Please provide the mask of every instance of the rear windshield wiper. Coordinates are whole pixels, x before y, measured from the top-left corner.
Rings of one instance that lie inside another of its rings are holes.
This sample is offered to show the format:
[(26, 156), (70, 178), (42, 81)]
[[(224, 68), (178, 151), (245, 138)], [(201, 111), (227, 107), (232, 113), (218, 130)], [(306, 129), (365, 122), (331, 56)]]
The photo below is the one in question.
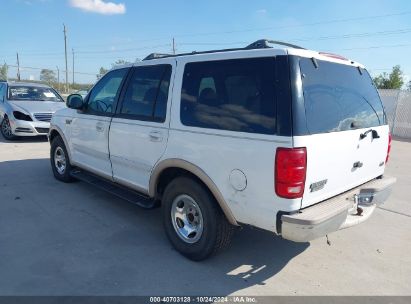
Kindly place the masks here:
[(365, 132), (360, 134), (360, 140), (364, 139), (369, 133), (372, 133), (372, 137), (373, 139), (380, 138), (380, 137), (377, 131), (373, 129), (370, 129)]

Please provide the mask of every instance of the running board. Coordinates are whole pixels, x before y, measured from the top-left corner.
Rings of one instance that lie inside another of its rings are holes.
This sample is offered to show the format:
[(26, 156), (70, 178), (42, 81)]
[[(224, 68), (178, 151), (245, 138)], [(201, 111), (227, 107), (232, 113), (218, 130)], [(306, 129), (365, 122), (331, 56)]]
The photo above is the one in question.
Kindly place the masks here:
[(97, 176), (91, 173), (79, 169), (75, 169), (70, 172), (70, 175), (74, 178), (92, 185), (98, 188), (114, 195), (127, 201), (146, 209), (153, 209), (156, 205), (154, 200), (138, 192), (129, 189), (122, 186), (118, 184)]

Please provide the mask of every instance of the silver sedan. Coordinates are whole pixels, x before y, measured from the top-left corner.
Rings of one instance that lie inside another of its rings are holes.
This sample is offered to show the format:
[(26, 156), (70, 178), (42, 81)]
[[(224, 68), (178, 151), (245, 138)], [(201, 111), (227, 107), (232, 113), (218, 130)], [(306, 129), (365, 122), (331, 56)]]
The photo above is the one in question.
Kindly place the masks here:
[(10, 82), (0, 82), (0, 127), (3, 137), (8, 140), (12, 140), (19, 136), (44, 136), (48, 134), (51, 118), (54, 112), (58, 110), (66, 107), (65, 103), (61, 96), (52, 88), (48, 86), (34, 83)]

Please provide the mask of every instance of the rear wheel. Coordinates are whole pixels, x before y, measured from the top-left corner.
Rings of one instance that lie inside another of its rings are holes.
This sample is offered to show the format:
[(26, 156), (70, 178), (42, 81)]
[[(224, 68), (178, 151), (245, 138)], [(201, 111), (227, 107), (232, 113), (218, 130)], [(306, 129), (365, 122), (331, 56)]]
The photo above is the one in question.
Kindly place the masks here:
[(171, 182), (166, 188), (164, 193), (162, 202), (163, 214), (163, 220), (166, 233), (173, 246), (182, 254), (190, 259), (198, 261), (203, 260), (227, 247), (230, 243), (235, 227), (229, 224), (214, 198), (208, 190), (202, 185), (193, 179), (186, 177), (179, 177)]
[(16, 139), (16, 136), (13, 134), (9, 119), (7, 118), (9, 117), (4, 117), (1, 123), (1, 132), (4, 138), (8, 140), (12, 140)]
[(60, 136), (56, 136), (53, 140), (51, 144), (50, 155), (50, 159), (53, 173), (56, 179), (65, 182), (71, 182), (75, 180), (70, 174), (72, 168), (68, 154), (64, 142)]

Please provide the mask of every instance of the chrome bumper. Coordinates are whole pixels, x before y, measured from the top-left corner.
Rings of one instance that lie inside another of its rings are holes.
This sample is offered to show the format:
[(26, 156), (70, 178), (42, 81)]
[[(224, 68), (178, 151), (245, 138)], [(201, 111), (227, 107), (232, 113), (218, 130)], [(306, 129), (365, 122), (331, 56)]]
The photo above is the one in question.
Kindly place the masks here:
[(367, 220), (372, 214), (376, 207), (386, 201), (391, 193), (393, 184), (397, 181), (395, 177), (383, 177), (380, 179), (375, 179), (347, 192), (312, 206), (302, 209), (298, 213), (287, 215), (281, 215), (281, 234), (283, 238), (297, 242), (306, 242), (326, 235), (332, 232), (359, 224)]

